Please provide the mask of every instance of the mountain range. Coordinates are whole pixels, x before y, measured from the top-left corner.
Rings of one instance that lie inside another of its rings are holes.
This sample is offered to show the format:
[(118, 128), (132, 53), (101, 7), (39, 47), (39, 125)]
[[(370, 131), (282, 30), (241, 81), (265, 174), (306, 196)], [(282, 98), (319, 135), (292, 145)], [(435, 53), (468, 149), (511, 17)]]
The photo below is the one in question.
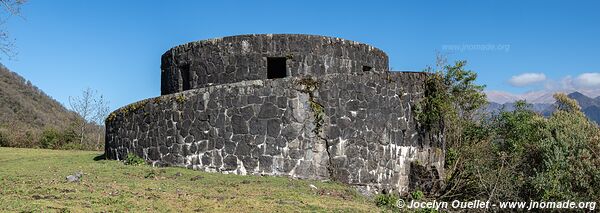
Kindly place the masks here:
[[(488, 95), (489, 104), (487, 108), (488, 112), (496, 112), (503, 109), (508, 111), (513, 110), (515, 101), (520, 100), (525, 100), (532, 105), (533, 110), (545, 116), (551, 115), (554, 110), (554, 105), (555, 101), (553, 97), (553, 92), (532, 92), (521, 95), (515, 95), (508, 93), (493, 91), (485, 93)], [(593, 98), (589, 96), (600, 93), (592, 92), (589, 91), (585, 94), (581, 92), (575, 91), (568, 94), (569, 98), (576, 100), (581, 107), (582, 112), (591, 120), (595, 121), (596, 123), (600, 124), (600, 96)]]

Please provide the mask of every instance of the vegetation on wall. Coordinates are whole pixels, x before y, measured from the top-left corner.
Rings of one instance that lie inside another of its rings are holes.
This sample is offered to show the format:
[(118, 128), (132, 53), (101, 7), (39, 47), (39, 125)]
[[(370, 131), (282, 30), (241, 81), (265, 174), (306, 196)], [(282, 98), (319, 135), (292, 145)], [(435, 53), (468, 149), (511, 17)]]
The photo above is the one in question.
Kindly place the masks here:
[(306, 77), (297, 81), (296, 84), (302, 87), (298, 90), (309, 95), (309, 101), (310, 107), (314, 115), (314, 123), (315, 127), (312, 131), (319, 136), (322, 131), (322, 127), (324, 122), (324, 118), (325, 114), (323, 105), (316, 101), (314, 95), (314, 91), (317, 90), (321, 83), (318, 81), (310, 77)]

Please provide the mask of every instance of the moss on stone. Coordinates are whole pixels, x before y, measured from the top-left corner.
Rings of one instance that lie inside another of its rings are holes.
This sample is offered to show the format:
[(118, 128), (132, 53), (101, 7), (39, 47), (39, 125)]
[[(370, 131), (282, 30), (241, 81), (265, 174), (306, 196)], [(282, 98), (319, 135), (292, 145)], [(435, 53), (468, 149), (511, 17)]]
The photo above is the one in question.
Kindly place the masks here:
[(314, 133), (318, 135), (319, 134), (321, 133), (323, 125), (324, 125), (324, 115), (325, 117), (324, 107), (319, 103), (314, 100), (314, 98), (310, 98), (309, 101), (311, 110), (313, 111), (314, 115), (314, 121), (315, 127), (313, 130)]
[(106, 122), (108, 122), (112, 121), (117, 118), (118, 114), (121, 114), (121, 116), (124, 116), (137, 111), (145, 107), (149, 100), (143, 100), (126, 106), (118, 110), (113, 112), (107, 117)]
[(303, 78), (296, 81), (296, 85), (299, 85), (303, 87), (299, 90), (302, 92), (307, 93), (312, 96), (312, 92), (317, 89), (320, 85), (320, 82), (316, 80), (309, 76), (304, 78)]
[(321, 133), (324, 122), (325, 113), (323, 105), (317, 102), (315, 99), (313, 92), (320, 86), (321, 82), (309, 76), (304, 78), (303, 78), (296, 81), (296, 85), (303, 87), (298, 91), (309, 94), (309, 104), (312, 111), (314, 115), (314, 123), (315, 127), (313, 130), (314, 133), (318, 135)]
[(187, 100), (184, 94), (180, 94), (176, 96), (175, 97), (175, 101), (180, 104), (182, 104)]

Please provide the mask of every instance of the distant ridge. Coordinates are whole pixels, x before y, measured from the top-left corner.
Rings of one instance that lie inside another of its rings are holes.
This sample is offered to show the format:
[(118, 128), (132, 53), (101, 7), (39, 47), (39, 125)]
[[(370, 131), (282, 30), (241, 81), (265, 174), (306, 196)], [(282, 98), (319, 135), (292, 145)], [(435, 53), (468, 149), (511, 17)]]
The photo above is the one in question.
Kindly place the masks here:
[[(581, 107), (582, 112), (591, 120), (597, 122), (595, 123), (600, 124), (600, 96), (595, 98), (591, 98), (580, 92), (575, 91), (567, 95), (570, 98), (576, 100)], [(549, 116), (554, 110), (554, 101), (550, 102), (549, 101), (535, 102), (536, 101), (531, 102), (528, 98), (527, 102), (532, 104), (532, 109), (537, 112), (545, 116)], [(509, 111), (514, 110), (514, 102), (498, 103), (491, 100), (486, 110), (489, 112), (495, 112), (499, 111), (503, 109)], [(498, 98), (496, 95), (496, 100), (508, 100), (507, 98), (503, 97)], [(544, 95), (540, 97), (545, 97), (548, 95), (544, 94)], [(500, 93), (494, 93), (495, 95)]]
[(599, 124), (600, 124), (600, 101), (595, 99), (593, 99), (583, 94), (578, 92), (575, 92), (568, 95), (571, 98), (576, 100), (579, 104), (583, 113), (589, 118)]
[(67, 127), (74, 119), (78, 118), (76, 114), (68, 110), (58, 102), (33, 85), (27, 80), (16, 73), (11, 71), (4, 66), (0, 64), (0, 128), (6, 129), (19, 128), (19, 129), (28, 128), (41, 131), (45, 128), (54, 128), (61, 129)]

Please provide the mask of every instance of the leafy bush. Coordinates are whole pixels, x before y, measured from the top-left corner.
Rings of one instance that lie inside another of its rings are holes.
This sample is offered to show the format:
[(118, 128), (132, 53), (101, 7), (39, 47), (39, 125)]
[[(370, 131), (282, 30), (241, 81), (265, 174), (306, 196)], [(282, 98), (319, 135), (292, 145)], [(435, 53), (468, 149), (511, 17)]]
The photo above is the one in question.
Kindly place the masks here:
[(422, 191), (418, 190), (415, 191), (414, 190), (411, 194), (411, 197), (415, 200), (419, 200), (424, 198), (424, 193)]
[(124, 164), (127, 165), (131, 165), (136, 166), (145, 165), (146, 163), (144, 159), (132, 153), (128, 153), (126, 157), (126, 159), (124, 159)]
[[(514, 111), (504, 111), (494, 115), (485, 115), (480, 107), (485, 105), (485, 96), (482, 91), (483, 87), (475, 84), (475, 73), (463, 69), (464, 62), (459, 62), (451, 66), (444, 66), (442, 70), (430, 73), (426, 86), (426, 98), (419, 104), (419, 108), (415, 111), (422, 127), (427, 131), (442, 131), (446, 144), (445, 156), (446, 166), (446, 184), (436, 199), (447, 200), (488, 200), (493, 201), (561, 200), (582, 201), (600, 200), (600, 133), (600, 128), (584, 116), (576, 101), (563, 94), (555, 94), (556, 110), (548, 119), (533, 111), (530, 105), (523, 101), (516, 102)], [(386, 203), (385, 198), (379, 198), (378, 203)]]
[(393, 208), (397, 208), (396, 206), (397, 200), (398, 202), (398, 197), (394, 195), (390, 194), (380, 194), (375, 197), (375, 202), (378, 207), (383, 207), (393, 209)]
[(554, 96), (557, 101), (557, 110), (550, 118), (546, 120), (546, 126), (542, 129), (537, 129), (534, 131), (543, 131), (545, 137), (541, 140), (531, 142), (536, 143), (540, 156), (538, 168), (536, 173), (532, 175), (531, 184), (535, 189), (535, 198), (547, 200), (574, 200), (581, 201), (600, 200), (600, 155), (600, 130), (597, 125), (585, 117), (576, 101), (569, 98), (564, 94), (557, 94)]
[(53, 149), (61, 146), (61, 136), (59, 132), (57, 130), (53, 129), (47, 129), (45, 130), (44, 130), (41, 136), (40, 143), (40, 147), (42, 148), (49, 149)]
[(43, 131), (40, 137), (39, 144), (40, 148), (51, 149), (65, 149), (69, 150), (78, 149), (85, 149), (82, 145), (78, 143), (76, 133), (72, 129), (68, 129), (61, 131), (51, 128), (50, 128)]
[(453, 165), (457, 161), (458, 157), (458, 151), (453, 147), (451, 147), (446, 150), (445, 159), (445, 168), (448, 168)]

